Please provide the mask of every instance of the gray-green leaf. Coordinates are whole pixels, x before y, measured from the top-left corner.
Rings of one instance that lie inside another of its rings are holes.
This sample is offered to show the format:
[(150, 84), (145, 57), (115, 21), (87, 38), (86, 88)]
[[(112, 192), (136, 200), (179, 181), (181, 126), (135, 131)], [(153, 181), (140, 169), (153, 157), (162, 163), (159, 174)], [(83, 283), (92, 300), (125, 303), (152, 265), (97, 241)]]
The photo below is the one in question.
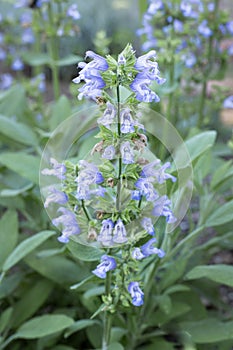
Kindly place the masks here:
[(0, 269), (1, 267), (8, 256), (16, 246), (18, 238), (18, 222), (17, 213), (14, 211), (8, 210), (3, 216), (0, 221)]
[(202, 344), (214, 343), (222, 341), (227, 340), (233, 339), (233, 321), (227, 322), (221, 322), (216, 319), (210, 318), (206, 319), (196, 322), (182, 322), (181, 326), (185, 332), (187, 332), (191, 335), (192, 339), (195, 343)]
[(14, 140), (23, 144), (28, 145), (37, 146), (38, 144), (38, 140), (37, 136), (34, 132), (28, 125), (21, 123), (9, 118), (2, 115), (0, 115), (0, 123), (1, 127), (0, 132), (10, 138)]
[(40, 231), (42, 232), (36, 234), (20, 243), (7, 258), (3, 265), (3, 271), (5, 272), (8, 270), (26, 256), (54, 234), (57, 234), (53, 231)]
[(194, 267), (185, 277), (187, 278), (185, 279), (196, 279), (205, 277), (215, 282), (227, 285), (233, 287), (233, 266), (221, 264), (217, 265), (203, 265)]
[(233, 220), (233, 200), (232, 200), (222, 205), (215, 211), (209, 216), (206, 222), (206, 226), (209, 227), (214, 226), (218, 226), (224, 224)]
[(30, 180), (34, 183), (38, 184), (39, 182), (39, 174), (40, 158), (32, 155), (27, 154), (23, 152), (5, 152), (0, 155), (0, 163), (1, 163), (8, 168), (14, 171), (23, 177)]
[(57, 314), (55, 315), (46, 315), (38, 317), (36, 317), (23, 324), (18, 330), (15, 335), (15, 338), (32, 339), (40, 338), (46, 336), (62, 331), (67, 328), (71, 326), (74, 322), (72, 318), (62, 315)]

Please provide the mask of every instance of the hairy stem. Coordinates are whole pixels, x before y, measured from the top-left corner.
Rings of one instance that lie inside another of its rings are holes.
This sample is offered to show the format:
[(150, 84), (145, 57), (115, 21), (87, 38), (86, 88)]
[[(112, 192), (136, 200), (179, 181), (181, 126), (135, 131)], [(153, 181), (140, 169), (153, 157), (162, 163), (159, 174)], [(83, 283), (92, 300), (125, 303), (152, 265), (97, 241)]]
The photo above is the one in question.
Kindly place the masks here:
[(81, 200), (82, 208), (86, 217), (88, 221), (91, 221), (91, 217), (89, 213), (87, 208), (86, 208), (84, 200)]
[[(120, 210), (121, 194), (121, 182), (122, 164), (122, 159), (120, 154), (118, 162), (118, 179), (117, 184), (116, 203), (116, 209), (119, 213)], [(121, 132), (120, 125), (121, 127), (120, 120), (120, 94), (119, 83), (117, 86), (117, 128), (119, 140), (121, 137)]]

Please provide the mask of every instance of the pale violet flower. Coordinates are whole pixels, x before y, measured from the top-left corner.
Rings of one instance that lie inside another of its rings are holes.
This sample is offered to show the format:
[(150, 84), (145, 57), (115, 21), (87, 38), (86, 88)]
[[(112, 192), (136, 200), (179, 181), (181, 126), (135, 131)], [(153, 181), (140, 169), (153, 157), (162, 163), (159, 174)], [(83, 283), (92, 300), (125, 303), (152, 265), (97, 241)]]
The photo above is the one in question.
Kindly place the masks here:
[(57, 162), (57, 160), (53, 158), (50, 158), (50, 165), (51, 165), (53, 169), (47, 169), (47, 168), (42, 170), (41, 173), (44, 175), (49, 175), (54, 176), (61, 180), (63, 180), (67, 177), (65, 176), (66, 170), (65, 164)]
[(128, 286), (128, 290), (132, 298), (132, 304), (135, 306), (141, 306), (144, 302), (144, 294), (140, 288), (138, 282), (130, 282)]
[(116, 261), (114, 258), (107, 255), (103, 255), (101, 258), (101, 263), (97, 266), (95, 270), (92, 271), (92, 273), (96, 275), (98, 277), (102, 279), (106, 278), (106, 276), (107, 272), (108, 272), (115, 269), (117, 265)]
[(127, 233), (124, 225), (121, 219), (118, 219), (118, 220), (114, 227), (113, 234), (113, 242), (116, 243), (120, 243), (118, 244), (124, 243), (128, 241), (127, 237)]
[(48, 207), (50, 203), (65, 204), (68, 202), (68, 196), (63, 192), (58, 190), (54, 187), (51, 187), (49, 191), (49, 195), (47, 196), (45, 201), (44, 203), (44, 207), (46, 208)]
[(161, 249), (154, 247), (154, 243), (156, 243), (156, 238), (152, 238), (146, 243), (142, 246), (141, 247), (141, 251), (145, 258), (151, 255), (158, 255), (159, 258), (163, 258), (165, 256), (165, 252)]
[(224, 100), (223, 104), (223, 108), (229, 109), (233, 109), (233, 95), (228, 97)]
[(80, 234), (80, 230), (75, 214), (66, 208), (62, 207), (58, 209), (58, 212), (62, 213), (59, 217), (52, 220), (53, 225), (57, 227), (62, 227), (62, 235), (58, 237), (58, 240), (62, 243), (68, 243), (71, 235), (75, 235)]

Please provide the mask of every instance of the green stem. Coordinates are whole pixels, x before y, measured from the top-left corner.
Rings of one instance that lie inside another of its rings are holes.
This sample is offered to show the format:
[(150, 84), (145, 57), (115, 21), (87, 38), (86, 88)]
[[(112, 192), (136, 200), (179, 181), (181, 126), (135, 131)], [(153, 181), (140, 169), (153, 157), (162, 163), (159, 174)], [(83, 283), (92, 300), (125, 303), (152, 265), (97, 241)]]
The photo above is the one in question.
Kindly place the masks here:
[(50, 66), (52, 73), (53, 91), (55, 100), (59, 100), (58, 99), (60, 95), (59, 74), (59, 67), (57, 66), (57, 62), (59, 59), (57, 43), (56, 37), (56, 33), (54, 30), (56, 26), (53, 20), (52, 6), (50, 2), (48, 4), (48, 14), (50, 29), (50, 36), (47, 45), (51, 60)]
[[(108, 350), (108, 346), (110, 341), (111, 331), (112, 315), (108, 312), (110, 311), (105, 311), (104, 313), (103, 332), (102, 346), (102, 350)], [(107, 276), (105, 282), (105, 295), (107, 296), (110, 294), (111, 290), (111, 271), (107, 273)]]
[[(122, 164), (122, 159), (120, 154), (118, 164), (118, 180), (117, 184), (116, 203), (116, 209), (118, 213), (120, 211), (121, 193), (121, 182)], [(117, 86), (117, 128), (119, 140), (121, 137), (121, 132), (120, 125), (121, 127), (120, 120), (120, 94), (119, 83)]]
[[(173, 118), (172, 113), (173, 101), (174, 91), (172, 91), (169, 93), (168, 104), (167, 111), (166, 115), (168, 120), (169, 121), (171, 122)], [(173, 58), (170, 65), (169, 70), (169, 80), (170, 86), (171, 88), (174, 84), (174, 68), (175, 70), (174, 58)]]
[[(214, 40), (214, 34), (209, 37), (209, 38), (207, 54), (207, 65), (206, 70), (204, 73), (204, 79), (202, 87), (199, 105), (198, 118), (197, 124), (198, 128), (202, 128), (203, 120), (205, 116), (205, 109), (207, 93), (207, 82), (209, 79), (212, 71), (214, 60), (214, 56), (213, 58), (214, 52), (213, 44)], [(218, 13), (219, 1), (220, 0), (215, 0), (214, 5), (215, 6), (213, 14), (213, 21), (215, 21)]]
[(88, 221), (91, 221), (91, 217), (85, 205), (85, 204), (84, 200), (81, 200), (82, 208), (86, 217)]

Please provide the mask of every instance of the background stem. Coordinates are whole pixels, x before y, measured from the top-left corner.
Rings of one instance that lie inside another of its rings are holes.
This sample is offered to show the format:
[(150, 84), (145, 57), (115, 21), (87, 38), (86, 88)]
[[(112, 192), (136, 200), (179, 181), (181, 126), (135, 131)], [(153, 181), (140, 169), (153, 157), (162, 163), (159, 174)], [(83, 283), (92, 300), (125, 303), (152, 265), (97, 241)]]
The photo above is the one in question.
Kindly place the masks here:
[(49, 38), (47, 45), (48, 51), (50, 55), (51, 61), (50, 66), (52, 74), (52, 81), (53, 85), (54, 99), (57, 101), (60, 95), (59, 73), (59, 67), (57, 66), (57, 62), (59, 58), (56, 34), (55, 30), (56, 26), (54, 22), (53, 17), (52, 6), (50, 2), (48, 4), (48, 15), (50, 27), (50, 31)]

